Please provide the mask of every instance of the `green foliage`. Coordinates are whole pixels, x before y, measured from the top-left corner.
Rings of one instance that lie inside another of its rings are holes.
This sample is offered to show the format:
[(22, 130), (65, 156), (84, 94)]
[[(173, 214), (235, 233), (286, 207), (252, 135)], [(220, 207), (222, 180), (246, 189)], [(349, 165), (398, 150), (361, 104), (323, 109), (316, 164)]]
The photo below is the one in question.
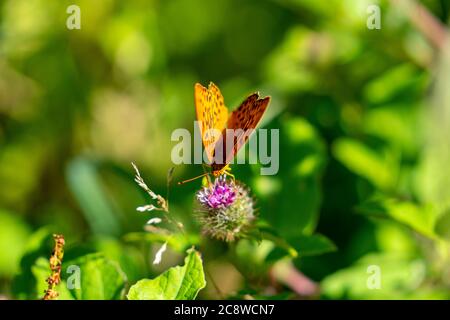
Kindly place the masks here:
[(204, 288), (206, 284), (202, 260), (199, 253), (193, 249), (187, 250), (187, 255), (183, 266), (172, 267), (154, 279), (144, 279), (139, 281), (131, 287), (127, 295), (128, 300), (190, 300), (195, 299), (199, 291)]
[[(67, 5), (65, 1), (27, 0), (3, 0), (0, 9), (0, 298), (41, 299), (50, 273), (48, 260), (53, 246), (52, 233), (64, 234), (66, 241), (61, 283), (57, 288), (60, 299), (126, 299), (127, 289), (129, 299), (166, 298), (242, 298), (270, 298), (298, 299), (297, 285), (273, 277), (272, 268), (282, 261), (316, 284), (322, 298), (351, 299), (449, 299), (450, 233), (450, 90), (450, 51), (448, 44), (438, 43), (440, 25), (448, 35), (449, 13), (444, 0), (421, 1), (437, 28), (411, 20), (415, 9), (402, 7), (404, 1), (378, 1), (382, 15), (382, 30), (367, 29), (367, 1), (349, 0), (310, 1), (306, 0), (260, 1), (217, 0), (127, 1), (112, 0), (74, 1), (81, 7), (81, 30), (66, 29)], [(211, 81), (220, 87), (230, 112), (252, 91), (271, 96), (271, 103), (259, 127), (279, 130), (279, 171), (273, 176), (260, 175), (261, 164), (232, 164), (233, 175), (249, 187), (255, 203), (256, 227), (234, 242), (225, 244), (203, 235), (196, 217), (194, 195), (201, 185), (200, 180), (179, 186), (175, 182), (202, 174), (201, 165), (176, 165), (171, 186), (167, 188), (166, 172), (171, 167), (172, 131), (184, 127), (192, 133), (194, 116), (193, 83)], [(147, 194), (133, 183), (132, 160), (155, 192), (169, 199), (170, 211), (137, 212), (135, 208), (148, 203)], [(382, 281), (381, 289), (368, 289), (368, 266), (380, 266)], [(67, 272), (70, 265), (80, 266), (80, 289), (68, 289), (72, 274)], [(169, 249), (163, 255), (160, 264), (152, 264), (156, 251), (166, 242)], [(211, 280), (206, 285), (203, 273), (206, 268), (222, 291), (219, 295)], [(173, 267), (192, 245), (199, 251), (189, 251), (184, 266)], [(161, 218), (158, 225), (145, 225), (150, 218)]]
[(415, 91), (417, 89), (411, 87), (426, 83), (423, 75), (418, 74), (416, 68), (410, 64), (404, 64), (393, 68), (384, 73), (379, 77), (373, 80), (367, 84), (363, 93), (367, 101), (374, 104), (380, 104), (391, 100), (403, 92)]
[(450, 241), (450, 212), (448, 211), (442, 214), (437, 220), (435, 225), (434, 232), (448, 241)]
[(378, 187), (383, 190), (393, 188), (396, 182), (395, 169), (395, 162), (389, 161), (389, 159), (383, 158), (364, 144), (354, 140), (346, 138), (343, 138), (336, 141), (333, 147), (335, 157), (345, 165), (348, 169), (365, 178)]
[[(95, 253), (82, 256), (80, 257), (65, 263), (65, 267), (72, 265), (79, 267), (80, 273), (80, 288), (75, 288), (71, 290), (72, 294), (76, 299), (85, 300), (110, 300), (119, 299), (123, 296), (127, 279), (117, 262), (105, 258), (102, 254)], [(67, 278), (66, 282), (70, 280)]]
[(300, 256), (305, 256), (318, 255), (338, 250), (337, 249), (336, 246), (327, 238), (322, 235), (316, 234), (311, 236), (307, 236), (301, 235), (288, 240), (296, 250)]
[[(323, 295), (328, 298), (339, 299), (399, 299), (412, 298), (415, 296), (414, 291), (424, 278), (425, 274), (425, 265), (419, 260), (411, 260), (400, 257), (384, 254), (370, 254), (357, 261), (353, 266), (339, 271), (325, 278), (322, 283)], [(370, 284), (371, 276), (376, 276), (375, 272), (371, 271), (370, 266), (376, 266), (380, 271), (380, 287)]]
[(433, 238), (435, 235), (433, 228), (435, 223), (434, 219), (435, 215), (431, 207), (420, 207), (413, 203), (406, 201), (401, 201), (394, 199), (382, 199), (372, 201), (365, 204), (360, 207), (360, 211), (365, 214), (383, 217), (392, 219), (408, 226), (426, 236)]
[(22, 219), (6, 211), (0, 210), (0, 277), (10, 276), (17, 272), (21, 256), (25, 250), (26, 240), (29, 234), (29, 228)]
[(118, 234), (119, 228), (117, 216), (113, 211), (100, 184), (93, 164), (86, 160), (81, 158), (73, 161), (69, 166), (67, 172), (68, 182), (73, 191), (94, 234), (100, 234), (113, 235)]
[[(127, 280), (126, 276), (117, 262), (105, 258), (103, 253), (95, 253), (85, 254), (84, 250), (79, 250), (75, 248), (64, 253), (69, 259), (63, 260), (61, 276), (62, 280), (56, 289), (59, 294), (59, 299), (67, 300), (76, 299), (90, 300), (113, 299), (119, 299), (123, 296)], [(14, 281), (14, 293), (16, 297), (30, 299), (41, 299), (47, 286), (46, 280), (50, 275), (49, 258), (53, 249), (53, 239), (48, 229), (41, 229), (32, 235), (27, 245), (25, 254), (21, 261), (21, 271)], [(75, 274), (69, 271), (69, 266), (75, 266), (79, 273)], [(74, 277), (79, 277), (76, 281)], [(69, 281), (72, 285), (68, 286)], [(71, 256), (75, 258), (70, 259)]]
[(279, 232), (280, 236), (288, 237), (304, 233), (311, 233), (315, 228), (318, 219), (321, 200), (321, 186), (320, 179), (326, 160), (323, 141), (313, 126), (304, 119), (300, 118), (285, 119), (281, 124), (280, 135), (280, 148), (281, 152), (279, 172), (273, 182), (263, 177), (257, 178), (255, 183), (255, 192), (260, 196), (262, 217), (267, 219), (275, 229)]
[[(47, 228), (42, 228), (31, 235), (28, 240), (24, 254), (21, 259), (20, 264), (20, 271), (14, 279), (12, 290), (15, 297), (23, 299), (38, 299), (43, 298), (45, 286), (45, 280), (50, 274), (50, 269), (48, 259), (52, 251), (53, 242), (52, 241), (51, 233)], [(47, 275), (43, 274), (42, 269), (45, 265), (44, 260), (47, 260)]]
[[(49, 267), (49, 260), (43, 257), (39, 257), (31, 267), (31, 271), (33, 275), (36, 284), (35, 291), (38, 295), (35, 297), (27, 297), (30, 299), (41, 299), (44, 295), (44, 291), (48, 288), (46, 280), (50, 276)], [(58, 296), (58, 300), (73, 300), (74, 298), (67, 286), (67, 282), (63, 280), (57, 287)]]

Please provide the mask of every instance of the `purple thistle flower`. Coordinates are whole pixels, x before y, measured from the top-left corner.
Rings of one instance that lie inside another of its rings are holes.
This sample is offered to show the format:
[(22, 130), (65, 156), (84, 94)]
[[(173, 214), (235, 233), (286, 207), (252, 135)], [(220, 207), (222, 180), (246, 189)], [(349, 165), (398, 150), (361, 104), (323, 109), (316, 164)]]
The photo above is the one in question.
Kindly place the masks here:
[(236, 194), (233, 183), (227, 183), (225, 178), (219, 177), (221, 178), (216, 179), (212, 186), (208, 187), (205, 187), (197, 193), (197, 198), (200, 203), (204, 206), (211, 209), (224, 208), (229, 207), (235, 200)]
[(200, 206), (197, 212), (197, 218), (201, 225), (203, 233), (220, 240), (227, 241), (233, 241), (237, 238), (243, 236), (250, 227), (255, 217), (254, 214), (253, 200), (249, 193), (249, 189), (243, 184), (233, 180), (227, 181), (225, 176), (221, 176), (215, 180), (212, 185), (203, 188), (197, 192), (197, 200)]

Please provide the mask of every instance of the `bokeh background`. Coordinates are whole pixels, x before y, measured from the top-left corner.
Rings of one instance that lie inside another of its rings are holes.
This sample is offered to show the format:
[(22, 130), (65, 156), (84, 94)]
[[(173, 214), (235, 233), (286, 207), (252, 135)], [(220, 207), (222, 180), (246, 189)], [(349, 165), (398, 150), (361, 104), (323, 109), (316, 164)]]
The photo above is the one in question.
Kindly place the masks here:
[[(249, 297), (368, 299), (450, 298), (450, 63), (449, 26), (450, 2), (446, 0), (407, 1), (347, 0), (244, 0), (92, 1), (2, 0), (0, 4), (0, 293), (3, 298), (39, 298), (43, 285), (33, 278), (36, 274), (30, 254), (43, 234), (55, 232), (65, 234), (67, 253), (99, 251), (118, 262), (132, 285), (139, 278), (156, 276), (169, 266), (181, 263), (184, 249), (172, 246), (161, 265), (153, 266), (151, 261), (162, 240), (142, 236), (143, 226), (151, 215), (137, 212), (135, 208), (148, 202), (146, 195), (134, 182), (131, 161), (135, 161), (147, 183), (158, 193), (166, 193), (166, 173), (171, 164), (171, 132), (178, 127), (193, 130), (194, 110), (193, 83), (214, 81), (221, 89), (227, 105), (233, 109), (253, 90), (273, 97), (262, 127), (280, 129), (280, 170), (276, 176), (259, 176), (259, 166), (240, 165), (233, 168), (236, 177), (250, 186), (257, 200), (260, 219), (269, 222), (281, 237), (293, 243), (314, 234), (320, 241), (316, 251), (307, 252), (266, 277), (268, 246), (245, 240), (236, 244), (231, 259), (228, 245), (203, 238), (201, 246), (207, 269), (226, 296)], [(193, 216), (193, 195), (200, 185), (199, 181), (170, 189), (171, 213), (182, 221), (193, 238), (200, 232)], [(67, 7), (76, 3), (81, 9), (81, 30), (66, 29)], [(372, 291), (366, 286), (368, 266), (380, 266), (382, 274), (382, 289)], [(202, 173), (200, 165), (180, 165), (175, 167), (174, 182)], [(369, 30), (366, 25), (371, 3), (381, 7), (381, 30)], [(219, 298), (210, 281), (200, 298)]]

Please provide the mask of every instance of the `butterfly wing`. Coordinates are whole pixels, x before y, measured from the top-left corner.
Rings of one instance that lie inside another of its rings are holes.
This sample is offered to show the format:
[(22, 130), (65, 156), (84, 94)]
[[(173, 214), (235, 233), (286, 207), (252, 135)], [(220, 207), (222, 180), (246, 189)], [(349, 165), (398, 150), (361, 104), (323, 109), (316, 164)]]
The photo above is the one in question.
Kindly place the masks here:
[(218, 87), (214, 83), (210, 82), (208, 88), (203, 87), (200, 83), (195, 84), (195, 104), (197, 120), (199, 122), (200, 132), (202, 137), (202, 141), (206, 151), (209, 161), (213, 162), (214, 149), (217, 141), (221, 139), (221, 134), (225, 128), (228, 118), (228, 110), (225, 105), (223, 97)]
[(238, 130), (241, 134), (234, 136), (233, 147), (231, 148), (227, 148), (226, 143), (227, 142), (226, 131), (223, 132), (221, 142), (222, 146), (223, 161), (221, 161), (212, 168), (215, 170), (219, 170), (232, 161), (234, 157), (240, 149), (248, 140), (251, 132), (247, 130), (254, 130), (257, 126), (266, 110), (270, 101), (270, 97), (260, 98), (258, 93), (254, 93), (245, 99), (237, 109), (231, 113), (231, 115), (227, 123), (227, 129)]

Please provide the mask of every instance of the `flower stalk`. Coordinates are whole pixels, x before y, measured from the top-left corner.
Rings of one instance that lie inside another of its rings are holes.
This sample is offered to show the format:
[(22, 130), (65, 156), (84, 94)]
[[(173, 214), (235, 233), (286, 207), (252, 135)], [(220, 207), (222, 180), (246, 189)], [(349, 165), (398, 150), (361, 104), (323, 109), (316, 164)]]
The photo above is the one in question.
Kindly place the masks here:
[(52, 300), (57, 298), (59, 294), (56, 290), (56, 286), (60, 283), (61, 279), (61, 274), (62, 262), (64, 254), (64, 249), (65, 241), (63, 235), (54, 234), (53, 237), (55, 243), (53, 251), (49, 261), (51, 271), (51, 275), (47, 278), (46, 282), (48, 283), (48, 288), (44, 291), (45, 293), (43, 300)]

